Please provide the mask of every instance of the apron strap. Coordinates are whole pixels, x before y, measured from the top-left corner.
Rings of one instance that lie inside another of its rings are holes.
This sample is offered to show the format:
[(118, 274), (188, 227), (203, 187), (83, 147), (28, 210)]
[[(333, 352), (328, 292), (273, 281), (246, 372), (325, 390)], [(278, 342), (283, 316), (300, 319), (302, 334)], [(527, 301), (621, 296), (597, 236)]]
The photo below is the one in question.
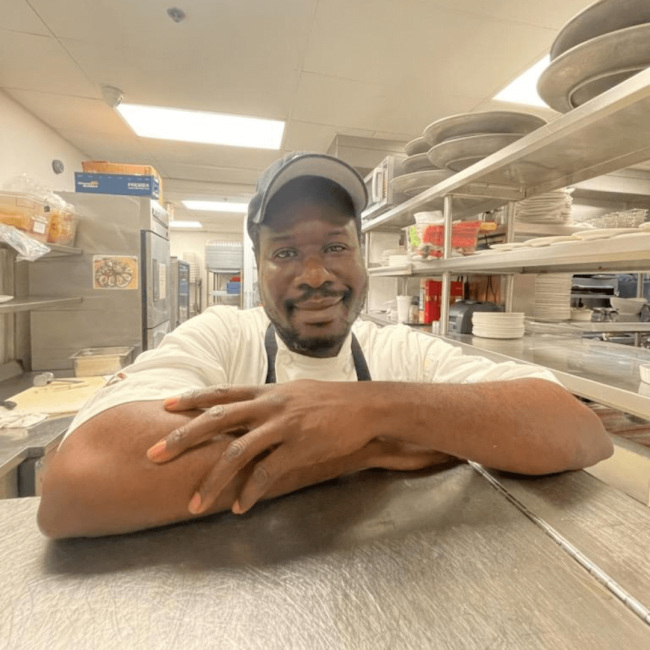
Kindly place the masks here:
[[(265, 384), (271, 384), (276, 383), (276, 379), (275, 366), (278, 348), (275, 336), (275, 330), (272, 324), (269, 324), (265, 334), (265, 346), (267, 357), (268, 366)], [(371, 381), (371, 376), (361, 347), (354, 333), (352, 333), (351, 350), (355, 369), (358, 381)]]

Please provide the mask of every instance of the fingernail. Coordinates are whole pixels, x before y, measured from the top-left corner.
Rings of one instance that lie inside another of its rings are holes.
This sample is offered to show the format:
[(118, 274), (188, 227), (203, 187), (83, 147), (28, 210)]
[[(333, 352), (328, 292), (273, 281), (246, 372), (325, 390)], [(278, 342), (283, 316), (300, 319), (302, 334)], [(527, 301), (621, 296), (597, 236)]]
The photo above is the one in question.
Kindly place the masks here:
[(164, 407), (167, 408), (172, 408), (177, 405), (178, 401), (179, 403), (179, 398), (177, 397), (172, 397), (164, 400)]
[(196, 514), (200, 513), (201, 503), (201, 496), (197, 491), (193, 496), (189, 504), (188, 508), (191, 513)]
[(150, 460), (158, 460), (162, 455), (166, 449), (166, 441), (164, 440), (157, 443), (147, 451), (147, 455)]
[(232, 512), (237, 515), (242, 514), (241, 506), (239, 500), (236, 500), (233, 504), (232, 508)]

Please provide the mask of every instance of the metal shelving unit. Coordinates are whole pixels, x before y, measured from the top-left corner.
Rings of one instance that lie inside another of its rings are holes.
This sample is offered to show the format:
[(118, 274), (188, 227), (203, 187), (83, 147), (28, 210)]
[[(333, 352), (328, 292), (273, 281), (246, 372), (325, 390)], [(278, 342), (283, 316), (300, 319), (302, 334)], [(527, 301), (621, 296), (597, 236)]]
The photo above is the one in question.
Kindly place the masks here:
[[(441, 336), (470, 353), (529, 362), (550, 367), (570, 391), (650, 420), (650, 395), (640, 395), (641, 384), (638, 371), (639, 355), (645, 355), (642, 362), (650, 362), (650, 351), (596, 341), (556, 336), (554, 344), (559, 359), (576, 358), (596, 369), (604, 354), (612, 362), (596, 372), (584, 372), (577, 363), (573, 368), (554, 368), (553, 355), (540, 354), (535, 339), (550, 343), (547, 335), (510, 341), (498, 341), (468, 336), (447, 336), (449, 287), (452, 274), (502, 274), (506, 276), (505, 305), (508, 311), (512, 305), (513, 274), (547, 272), (647, 272), (650, 267), (650, 246), (645, 238), (618, 238), (595, 241), (579, 241), (538, 248), (531, 248), (463, 257), (451, 257), (451, 218), (479, 213), (491, 207), (507, 204), (508, 221), (506, 241), (514, 239), (514, 206), (516, 201), (578, 183), (587, 184), (581, 191), (587, 197), (591, 191), (588, 181), (650, 159), (650, 130), (646, 127), (650, 108), (650, 69), (647, 69), (514, 143), (361, 226), (366, 238), (366, 250), (370, 249), (370, 237), (373, 232), (395, 231), (413, 223), (413, 214), (420, 210), (443, 209), (446, 224), (443, 258), (426, 263), (415, 263), (397, 267), (369, 268), (370, 277), (397, 277), (440, 276), (443, 281), (440, 324)], [(575, 326), (578, 333), (599, 326), (613, 332), (623, 325), (630, 332), (632, 323), (585, 323)], [(380, 322), (376, 316), (365, 314), (367, 318)]]
[(66, 307), (72, 305), (81, 303), (84, 299), (80, 297), (60, 298), (41, 297), (35, 296), (20, 298), (15, 298), (10, 301), (0, 304), (0, 314), (5, 314), (46, 309), (52, 307)]

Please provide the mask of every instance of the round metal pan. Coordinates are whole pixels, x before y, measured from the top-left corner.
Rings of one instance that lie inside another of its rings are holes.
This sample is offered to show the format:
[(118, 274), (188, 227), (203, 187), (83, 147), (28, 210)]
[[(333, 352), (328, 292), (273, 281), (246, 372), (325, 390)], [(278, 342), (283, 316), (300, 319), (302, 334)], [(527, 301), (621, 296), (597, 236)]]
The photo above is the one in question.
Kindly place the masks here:
[(412, 156), (425, 153), (429, 150), (430, 146), (422, 136), (411, 141), (405, 145), (404, 149), (407, 156)]
[(455, 171), (460, 171), (470, 166), (521, 138), (524, 134), (480, 134), (444, 141), (432, 148), (428, 154), (429, 160), (438, 167), (445, 168)]
[(642, 70), (650, 66), (650, 24), (643, 24), (608, 33), (583, 43), (571, 49), (553, 61), (540, 77), (538, 84), (538, 94), (550, 106), (561, 113), (565, 113), (606, 91)]
[[(428, 157), (427, 152), (407, 157), (402, 163), (402, 174), (407, 174), (419, 171), (441, 169), (432, 163)], [(427, 151), (428, 153), (428, 144), (427, 146)]]
[(650, 23), (650, 2), (646, 0), (599, 0), (586, 8), (569, 21), (560, 31), (551, 48), (550, 54), (551, 62), (574, 47), (604, 34), (640, 24)]
[(425, 128), (424, 137), (431, 147), (435, 146), (447, 140), (473, 135), (494, 134), (514, 134), (525, 135), (548, 123), (543, 118), (527, 113), (511, 111), (489, 111), (483, 112), (458, 114), (437, 121)]
[(438, 184), (453, 175), (453, 172), (442, 169), (436, 169), (438, 170), (420, 171), (400, 176), (393, 179), (392, 184), (392, 191), (409, 196), (414, 196)]

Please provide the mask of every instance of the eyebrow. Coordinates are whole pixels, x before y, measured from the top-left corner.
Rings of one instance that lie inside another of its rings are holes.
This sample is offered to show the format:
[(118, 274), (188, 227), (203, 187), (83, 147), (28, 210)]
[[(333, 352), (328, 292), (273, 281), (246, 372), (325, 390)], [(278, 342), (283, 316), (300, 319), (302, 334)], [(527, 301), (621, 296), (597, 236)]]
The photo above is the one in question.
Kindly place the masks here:
[[(274, 236), (270, 236), (267, 240), (274, 242), (289, 241), (293, 239), (293, 235), (276, 235)], [(329, 237), (345, 235), (347, 234), (346, 230), (337, 230), (329, 232), (326, 236)]]

